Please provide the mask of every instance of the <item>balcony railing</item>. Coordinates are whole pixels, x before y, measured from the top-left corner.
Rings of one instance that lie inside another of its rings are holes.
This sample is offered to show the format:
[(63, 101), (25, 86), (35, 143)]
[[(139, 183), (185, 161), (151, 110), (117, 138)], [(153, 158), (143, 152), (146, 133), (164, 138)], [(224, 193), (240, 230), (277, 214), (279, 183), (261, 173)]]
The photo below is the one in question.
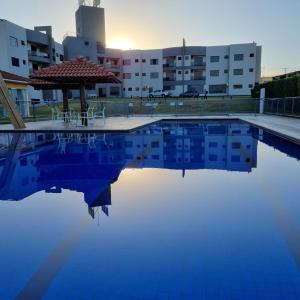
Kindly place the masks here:
[(44, 58), (49, 58), (49, 54), (48, 53), (33, 51), (29, 50), (28, 52), (29, 56)]
[(165, 63), (163, 66), (164, 68), (175, 67), (176, 67), (176, 63), (174, 62), (167, 62), (169, 63)]
[(205, 67), (206, 65), (206, 63), (202, 61), (195, 61), (191, 63), (191, 66), (200, 67), (200, 66)]
[(163, 81), (167, 82), (172, 81), (176, 81), (177, 80), (176, 77), (167, 77), (163, 78)]

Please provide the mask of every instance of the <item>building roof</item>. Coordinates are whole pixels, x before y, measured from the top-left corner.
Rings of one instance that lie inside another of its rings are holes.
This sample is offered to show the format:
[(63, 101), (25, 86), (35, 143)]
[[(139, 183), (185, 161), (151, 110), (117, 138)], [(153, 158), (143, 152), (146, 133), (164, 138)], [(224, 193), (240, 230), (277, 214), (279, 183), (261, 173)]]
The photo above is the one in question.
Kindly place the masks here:
[(0, 70), (0, 74), (1, 73), (4, 80), (4, 81), (11, 82), (15, 82), (24, 84), (28, 84), (29, 80), (28, 78), (20, 76), (15, 74)]
[(81, 56), (57, 65), (55, 65), (41, 69), (33, 73), (30, 77), (30, 79), (37, 79), (60, 83), (122, 83), (113, 73), (109, 72), (102, 67), (92, 62)]

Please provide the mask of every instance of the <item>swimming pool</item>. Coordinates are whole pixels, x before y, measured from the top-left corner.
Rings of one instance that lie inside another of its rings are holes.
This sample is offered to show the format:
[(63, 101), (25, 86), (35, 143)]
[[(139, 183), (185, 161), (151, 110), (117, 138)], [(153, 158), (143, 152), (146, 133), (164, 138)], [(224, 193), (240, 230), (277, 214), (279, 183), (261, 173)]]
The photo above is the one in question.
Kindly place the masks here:
[(299, 199), (300, 147), (258, 128), (238, 121), (170, 122), (156, 123), (126, 134), (80, 133), (0, 133), (0, 172), (0, 299), (163, 299), (300, 299), (300, 203)]

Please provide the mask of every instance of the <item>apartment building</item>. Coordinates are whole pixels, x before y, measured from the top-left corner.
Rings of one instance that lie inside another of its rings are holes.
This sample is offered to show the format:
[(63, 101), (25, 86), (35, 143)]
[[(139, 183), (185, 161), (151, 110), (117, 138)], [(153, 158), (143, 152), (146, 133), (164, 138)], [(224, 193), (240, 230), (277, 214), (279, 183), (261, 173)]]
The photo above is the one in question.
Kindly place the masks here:
[[(35, 27), (33, 30), (27, 29), (6, 20), (0, 19), (0, 69), (7, 72), (20, 76), (28, 78), (35, 70), (55, 64), (61, 63), (64, 59), (64, 51), (62, 45), (54, 41), (52, 34), (52, 27), (50, 26)], [(62, 96), (60, 91), (37, 91), (30, 87), (28, 89), (28, 102), (35, 99), (35, 102), (41, 102), (44, 100), (61, 100)]]
[(198, 46), (190, 47), (185, 45), (178, 47), (150, 50), (123, 50), (106, 48), (105, 23), (105, 10), (98, 5), (90, 6), (84, 3), (76, 10), (76, 27), (77, 35), (73, 37), (67, 36), (63, 42), (66, 58), (71, 59), (79, 55), (83, 55), (92, 61), (103, 66), (112, 72), (122, 80), (123, 84), (105, 85), (97, 85), (95, 91), (89, 91), (90, 94), (101, 97), (148, 97), (151, 91), (160, 90), (168, 90), (174, 96), (178, 96), (182, 93), (193, 90), (203, 94), (207, 90), (211, 96), (228, 96), (250, 95), (254, 85), (260, 82), (261, 66), (261, 47), (254, 43), (219, 46)]
[[(210, 96), (235, 96), (250, 95), (252, 87), (261, 80), (261, 60), (262, 48), (255, 43), (238, 44), (221, 46), (186, 46), (184, 42), (183, 46), (162, 49), (146, 50), (129, 50), (111, 49), (106, 47), (105, 20), (105, 11), (97, 1), (91, 6), (82, 1), (76, 13), (76, 36), (66, 36), (62, 45), (53, 40), (51, 26), (35, 27), (32, 31), (5, 20), (0, 20), (0, 41), (1, 45), (0, 52), (0, 69), (21, 76), (28, 77), (33, 71), (79, 56), (84, 56), (91, 61), (104, 67), (113, 73), (121, 80), (123, 84), (97, 84), (95, 90), (87, 90), (88, 96), (101, 97), (148, 97), (150, 92), (157, 90), (168, 90), (172, 96), (178, 96), (187, 91), (196, 91), (201, 94), (207, 91)], [(61, 91), (37, 91), (28, 87), (28, 100), (42, 101), (47, 100), (62, 100)], [(70, 91), (70, 97), (79, 97), (79, 91)]]

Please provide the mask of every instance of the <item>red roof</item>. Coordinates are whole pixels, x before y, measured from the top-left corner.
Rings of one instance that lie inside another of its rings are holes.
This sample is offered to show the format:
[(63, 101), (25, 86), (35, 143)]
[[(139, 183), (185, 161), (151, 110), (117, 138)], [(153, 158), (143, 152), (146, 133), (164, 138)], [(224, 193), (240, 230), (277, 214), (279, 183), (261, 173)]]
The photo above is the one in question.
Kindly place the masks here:
[(49, 67), (43, 68), (33, 73), (30, 77), (32, 79), (40, 79), (48, 81), (63, 83), (79, 83), (83, 82), (88, 83), (122, 83), (113, 73), (109, 72), (99, 65), (95, 64), (83, 57), (78, 57), (68, 61), (64, 62), (60, 64), (51, 66)]
[(28, 84), (29, 79), (15, 74), (0, 70), (0, 72), (2, 75), (5, 81), (9, 81), (21, 83)]

